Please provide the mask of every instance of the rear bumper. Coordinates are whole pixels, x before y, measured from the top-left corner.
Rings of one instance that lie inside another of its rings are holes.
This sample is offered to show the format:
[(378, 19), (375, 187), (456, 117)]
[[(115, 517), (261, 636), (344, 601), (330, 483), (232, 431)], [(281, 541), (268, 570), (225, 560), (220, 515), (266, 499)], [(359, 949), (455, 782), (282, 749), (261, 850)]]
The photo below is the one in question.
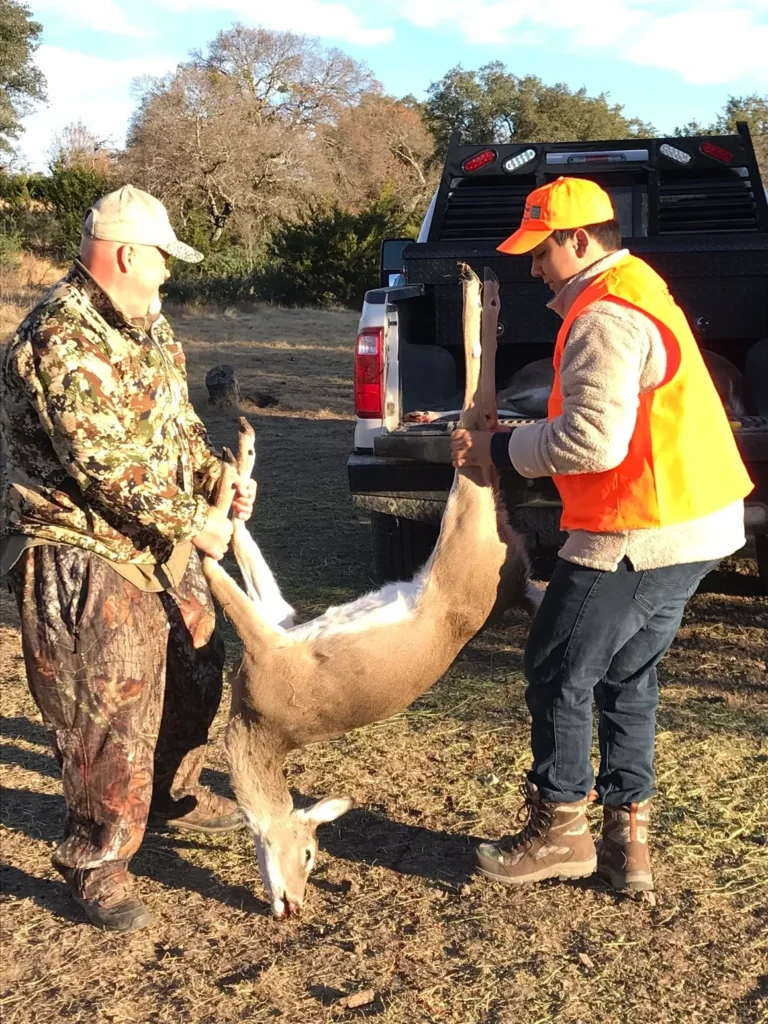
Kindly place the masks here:
[[(422, 521), (440, 522), (454, 474), (445, 438), (446, 460), (440, 463), (422, 462), (404, 459), (382, 458), (371, 454), (355, 453), (349, 457), (347, 465), (350, 489), (355, 506), (364, 510), (382, 512)], [(561, 507), (558, 494), (550, 477), (528, 481), (513, 470), (500, 473), (502, 496), (509, 511), (522, 507), (533, 510), (537, 509), (558, 523)]]
[[(350, 490), (354, 505), (362, 510), (380, 512), (420, 521), (439, 523), (453, 478), (448, 435), (436, 432), (433, 436), (422, 434), (414, 445), (414, 438), (392, 434), (376, 441), (376, 453), (358, 452), (350, 455), (347, 465)], [(551, 478), (525, 479), (513, 469), (500, 473), (502, 497), (513, 518), (531, 525), (547, 542), (556, 543), (561, 505), (556, 488)], [(755, 487), (745, 502), (745, 527), (748, 533), (768, 533), (768, 429), (762, 428), (736, 431), (737, 442)], [(416, 447), (420, 459), (414, 458)]]

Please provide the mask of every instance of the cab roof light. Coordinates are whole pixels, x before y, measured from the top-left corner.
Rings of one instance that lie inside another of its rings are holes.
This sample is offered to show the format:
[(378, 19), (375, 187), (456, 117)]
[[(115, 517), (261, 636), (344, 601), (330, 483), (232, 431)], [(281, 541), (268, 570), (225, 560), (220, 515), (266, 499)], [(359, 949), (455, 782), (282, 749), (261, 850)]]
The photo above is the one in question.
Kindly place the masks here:
[(698, 147), (701, 153), (723, 163), (727, 164), (732, 162), (734, 158), (734, 154), (728, 150), (710, 141), (705, 141)]
[(496, 149), (488, 148), (474, 154), (462, 163), (462, 170), (466, 173), (472, 173), (494, 162), (497, 157)]
[(548, 153), (546, 157), (546, 163), (550, 165), (600, 163), (630, 163), (645, 162), (649, 160), (649, 151), (645, 149), (628, 149), (624, 150), (563, 152)]
[(502, 166), (503, 170), (507, 172), (512, 172), (529, 163), (536, 158), (536, 150), (529, 148), (509, 157), (503, 161)]
[(685, 151), (667, 143), (663, 143), (659, 148), (660, 154), (680, 164), (685, 165), (691, 162), (692, 156)]

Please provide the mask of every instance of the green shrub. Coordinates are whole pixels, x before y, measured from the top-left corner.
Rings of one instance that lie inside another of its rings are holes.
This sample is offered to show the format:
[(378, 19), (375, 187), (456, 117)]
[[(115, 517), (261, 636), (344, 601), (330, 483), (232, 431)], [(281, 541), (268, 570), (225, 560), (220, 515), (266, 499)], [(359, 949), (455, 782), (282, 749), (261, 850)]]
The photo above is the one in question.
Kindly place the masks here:
[(364, 293), (377, 282), (381, 242), (386, 237), (414, 234), (415, 225), (392, 196), (385, 194), (358, 214), (345, 211), (335, 205), (328, 207), (312, 207), (299, 222), (283, 224), (274, 235), (268, 251), (268, 264), (255, 289), (269, 301), (287, 305), (346, 306), (356, 308), (362, 304)]
[[(163, 286), (163, 293), (170, 300), (178, 303), (193, 302), (227, 306), (256, 299), (256, 284), (258, 273), (263, 263), (263, 253), (255, 252), (253, 248), (240, 243), (230, 244), (225, 243), (218, 248), (211, 249), (203, 243), (196, 247), (205, 253), (204, 261), (197, 264), (188, 264), (181, 261), (174, 261), (171, 279)], [(195, 245), (187, 231), (180, 231), (179, 235), (187, 244)]]
[(23, 240), (21, 234), (17, 231), (8, 231), (0, 226), (0, 271), (7, 271), (15, 269), (19, 264), (19, 259), (23, 246)]
[(0, 197), (2, 209), (2, 228), (8, 233), (19, 235), (24, 247), (62, 261), (72, 259), (79, 251), (84, 213), (99, 197), (114, 188), (115, 184), (102, 174), (86, 167), (78, 166), (69, 167), (55, 166), (49, 175), (35, 174), (0, 175)]
[(35, 176), (28, 185), (31, 197), (41, 202), (52, 211), (55, 223), (50, 244), (51, 256), (61, 260), (73, 259), (79, 250), (85, 211), (100, 197), (117, 186), (102, 174), (90, 168), (81, 166), (64, 167), (56, 165), (49, 176)]

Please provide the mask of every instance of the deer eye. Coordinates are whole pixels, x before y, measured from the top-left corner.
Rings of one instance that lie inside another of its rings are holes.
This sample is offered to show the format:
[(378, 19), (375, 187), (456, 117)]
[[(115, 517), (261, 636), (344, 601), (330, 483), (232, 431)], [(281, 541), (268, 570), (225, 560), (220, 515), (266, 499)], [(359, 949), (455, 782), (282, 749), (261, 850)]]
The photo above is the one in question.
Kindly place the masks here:
[(312, 862), (312, 851), (308, 847), (305, 851), (305, 864), (308, 865)]

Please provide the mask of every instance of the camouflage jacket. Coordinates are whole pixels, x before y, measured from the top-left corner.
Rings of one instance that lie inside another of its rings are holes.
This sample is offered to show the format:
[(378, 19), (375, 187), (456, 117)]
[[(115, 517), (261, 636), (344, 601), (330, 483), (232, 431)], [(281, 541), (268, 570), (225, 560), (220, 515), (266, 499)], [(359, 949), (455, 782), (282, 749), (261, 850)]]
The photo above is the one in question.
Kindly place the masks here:
[(221, 470), (221, 463), (210, 447), (205, 429), (189, 403), (184, 355), (162, 315), (141, 327), (128, 320), (78, 261), (21, 324), (5, 351), (0, 376), (0, 425), (8, 462), (3, 497), (3, 532), (82, 547), (115, 562), (153, 563), (166, 562), (175, 546), (202, 531), (208, 512), (208, 498)]

